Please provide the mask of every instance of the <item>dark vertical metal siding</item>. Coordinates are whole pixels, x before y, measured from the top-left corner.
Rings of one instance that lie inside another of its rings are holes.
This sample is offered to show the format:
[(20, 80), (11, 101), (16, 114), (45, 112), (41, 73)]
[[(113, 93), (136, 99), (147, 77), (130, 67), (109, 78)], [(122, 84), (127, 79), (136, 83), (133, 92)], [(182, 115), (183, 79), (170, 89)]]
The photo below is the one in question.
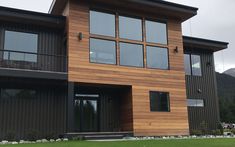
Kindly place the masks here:
[[(188, 99), (203, 99), (205, 107), (202, 108), (198, 107), (188, 107), (189, 118), (189, 122), (190, 130), (200, 129), (200, 124), (204, 121), (208, 124), (208, 129), (213, 130), (217, 128), (217, 125), (220, 119), (219, 118), (218, 101), (216, 84), (215, 77), (214, 61), (213, 57), (213, 53), (209, 52), (204, 52), (194, 53), (193, 51), (193, 54), (198, 54), (201, 56), (202, 76), (186, 76), (186, 80), (187, 94)], [(202, 89), (202, 93), (198, 93), (198, 89)], [(207, 64), (211, 62), (211, 66)]]
[[(35, 97), (28, 99), (22, 98), (6, 99), (8, 100), (0, 98), (0, 139), (6, 138), (10, 133), (14, 135), (16, 139), (23, 139), (27, 138), (29, 133), (34, 132), (40, 138), (45, 138), (46, 136), (53, 135), (57, 136), (66, 132), (66, 114), (65, 110), (66, 106), (66, 99), (67, 95), (66, 89), (66, 85), (62, 86), (47, 86), (51, 84), (46, 82), (43, 84), (37, 85), (36, 83), (39, 81), (35, 81), (31, 80), (35, 83), (32, 85), (28, 85), (22, 81), (19, 83), (9, 81), (8, 85), (0, 85), (0, 88), (19, 89), (19, 85), (23, 89), (29, 89), (37, 91)], [(0, 81), (2, 83), (6, 83), (4, 82)]]
[[(53, 71), (61, 71), (65, 72), (67, 70), (66, 67), (66, 49), (64, 48), (63, 37), (63, 30), (58, 30), (29, 25), (19, 24), (15, 24), (4, 22), (0, 24), (0, 49), (3, 50), (4, 48), (4, 38), (5, 30), (23, 32), (34, 33), (38, 34), (38, 54), (44, 54), (42, 55), (38, 55), (38, 60), (37, 64), (38, 64), (40, 70)], [(52, 55), (54, 56), (49, 56)]]

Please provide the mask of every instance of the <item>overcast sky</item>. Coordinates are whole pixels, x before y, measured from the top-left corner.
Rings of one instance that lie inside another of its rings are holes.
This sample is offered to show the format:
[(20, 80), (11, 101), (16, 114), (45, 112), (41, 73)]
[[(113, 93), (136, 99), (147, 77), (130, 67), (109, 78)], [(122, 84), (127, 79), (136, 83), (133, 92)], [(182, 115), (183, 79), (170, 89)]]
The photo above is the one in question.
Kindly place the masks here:
[[(230, 68), (235, 68), (235, 18), (235, 0), (166, 0), (173, 2), (187, 5), (197, 7), (199, 8), (198, 15), (187, 21), (183, 25), (183, 34), (186, 35), (198, 37), (203, 38), (212, 39), (221, 41), (225, 41), (230, 43), (229, 48), (226, 50), (215, 53), (215, 58), (216, 70), (220, 72)], [(0, 0), (0, 6), (4, 6), (28, 10), (42, 12), (47, 13), (50, 7), (52, 0)]]

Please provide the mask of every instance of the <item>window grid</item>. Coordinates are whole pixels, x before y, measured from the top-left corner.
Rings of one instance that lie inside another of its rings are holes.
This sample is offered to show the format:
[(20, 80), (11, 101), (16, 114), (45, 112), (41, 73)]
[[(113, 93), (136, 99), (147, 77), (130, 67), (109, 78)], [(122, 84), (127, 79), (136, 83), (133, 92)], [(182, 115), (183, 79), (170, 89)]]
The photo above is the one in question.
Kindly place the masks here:
[[(138, 18), (142, 20), (142, 41), (127, 39), (120, 38), (119, 25), (119, 16), (124, 16), (131, 17), (129, 16), (120, 14), (117, 12), (115, 13), (110, 13), (115, 15), (115, 34), (116, 32), (115, 37), (106, 36), (89, 33), (89, 38), (99, 39), (106, 40), (115, 41), (116, 43), (116, 61), (116, 65), (123, 66), (121, 65), (120, 64), (120, 43), (123, 43), (138, 44), (143, 46), (143, 67), (140, 68), (144, 68), (153, 69), (147, 67), (147, 46), (151, 46), (155, 47), (166, 48), (168, 51), (168, 60), (169, 64), (168, 66), (168, 70), (170, 69), (169, 54), (169, 47), (168, 43), (167, 44), (163, 44), (147, 42), (146, 37), (146, 20), (150, 20), (143, 16), (137, 17), (132, 17), (134, 18)], [(167, 25), (167, 24), (168, 23), (156, 20), (155, 21), (155, 22), (164, 23)], [(168, 34), (168, 29), (165, 30), (167, 31), (166, 33)], [(167, 37), (167, 42), (168, 42), (168, 36)], [(158, 69), (161, 70), (166, 70), (164, 69)], [(91, 10), (89, 11), (93, 11), (93, 10)], [(152, 19), (151, 21), (153, 21)], [(157, 69), (156, 67), (155, 69)]]

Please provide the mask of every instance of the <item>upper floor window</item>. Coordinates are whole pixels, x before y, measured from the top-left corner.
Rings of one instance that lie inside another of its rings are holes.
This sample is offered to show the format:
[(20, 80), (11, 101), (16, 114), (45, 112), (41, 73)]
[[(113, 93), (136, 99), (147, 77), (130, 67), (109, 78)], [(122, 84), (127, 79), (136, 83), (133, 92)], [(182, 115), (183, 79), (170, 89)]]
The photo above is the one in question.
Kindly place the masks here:
[(90, 41), (90, 61), (92, 62), (108, 64), (116, 64), (116, 43), (113, 41), (104, 40), (91, 38)]
[(140, 17), (141, 18), (122, 16), (105, 13), (104, 12), (90, 11), (90, 62), (95, 63), (101, 63), (121, 65), (125, 66), (150, 68), (165, 69), (163, 70), (169, 69), (169, 65), (167, 37), (167, 24), (154, 21), (150, 21)]
[(141, 19), (133, 18), (129, 17), (119, 16), (119, 30), (120, 38), (134, 40), (142, 41), (142, 21)]
[(188, 102), (188, 106), (191, 107), (204, 107), (204, 100), (200, 99), (188, 99), (187, 102)]
[(167, 44), (167, 27), (166, 23), (163, 23), (152, 21), (147, 20), (146, 23), (146, 40), (147, 42), (156, 43), (163, 44)]
[(139, 67), (143, 67), (143, 46), (138, 44), (121, 43), (120, 44), (120, 65), (133, 66)]
[(147, 67), (152, 68), (164, 69), (168, 69), (169, 68), (168, 57), (168, 52), (167, 48), (156, 47), (150, 46), (145, 47), (147, 48)]
[(186, 75), (201, 76), (202, 76), (201, 65), (201, 59), (200, 55), (189, 54), (185, 54), (184, 57), (184, 63), (185, 71)]
[(115, 37), (115, 15), (111, 14), (105, 13), (94, 11), (90, 11), (90, 32), (91, 34), (102, 35), (108, 36)]
[(155, 111), (166, 112), (170, 112), (170, 104), (169, 93), (167, 92), (162, 92), (150, 91), (150, 109), (153, 113)]
[(36, 34), (20, 32), (12, 31), (5, 31), (4, 50), (4, 59), (7, 60), (20, 61), (37, 62), (37, 55), (36, 55), (38, 48), (38, 35)]

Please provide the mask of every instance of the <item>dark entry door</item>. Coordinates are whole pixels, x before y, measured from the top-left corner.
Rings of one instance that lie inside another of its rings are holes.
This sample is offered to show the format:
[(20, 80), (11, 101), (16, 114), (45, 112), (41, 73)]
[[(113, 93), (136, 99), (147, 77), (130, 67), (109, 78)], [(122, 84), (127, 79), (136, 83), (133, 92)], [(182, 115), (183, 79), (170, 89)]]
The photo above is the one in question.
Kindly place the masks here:
[(97, 132), (99, 131), (99, 127), (98, 121), (99, 119), (98, 98), (86, 97), (76, 97), (75, 100), (75, 121), (75, 127), (76, 131), (81, 132)]

